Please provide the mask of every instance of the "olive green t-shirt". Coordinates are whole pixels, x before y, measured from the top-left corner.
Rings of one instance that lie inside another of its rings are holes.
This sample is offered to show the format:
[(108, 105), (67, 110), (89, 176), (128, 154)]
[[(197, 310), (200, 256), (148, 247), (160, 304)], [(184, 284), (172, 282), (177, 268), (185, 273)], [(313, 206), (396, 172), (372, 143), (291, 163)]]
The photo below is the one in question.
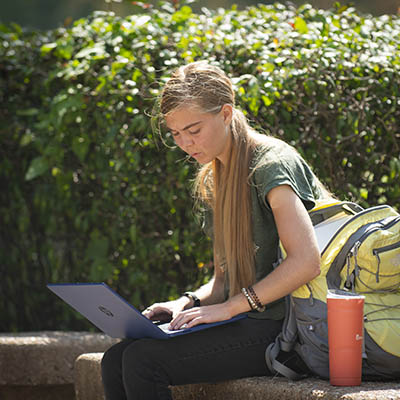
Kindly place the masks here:
[[(317, 179), (306, 162), (293, 147), (278, 139), (268, 138), (268, 144), (258, 146), (251, 164), (251, 169), (255, 168), (251, 178), (251, 192), (253, 236), (256, 251), (255, 258), (256, 278), (257, 282), (268, 275), (273, 269), (273, 265), (277, 260), (277, 255), (279, 240), (277, 229), (272, 212), (266, 197), (269, 191), (275, 187), (282, 185), (289, 185), (302, 201), (308, 211), (315, 206), (315, 200), (323, 196)], [(267, 305), (265, 312), (261, 313), (255, 311), (248, 313), (249, 317), (260, 318), (282, 319), (285, 314), (285, 303), (283, 298)]]
[[(263, 279), (273, 270), (273, 265), (277, 260), (279, 241), (277, 229), (272, 212), (266, 197), (269, 191), (275, 187), (282, 185), (289, 185), (302, 201), (308, 211), (314, 207), (316, 199), (322, 196), (318, 181), (308, 165), (293, 147), (278, 139), (268, 137), (267, 143), (258, 145), (256, 149), (251, 165), (252, 174), (250, 179), (252, 212), (253, 238), (256, 250), (255, 257), (256, 281)], [(248, 313), (248, 317), (266, 319), (282, 319), (285, 314), (285, 302), (283, 298), (268, 304), (265, 311), (261, 313), (254, 311)], [(212, 216), (206, 212), (205, 229), (209, 234), (212, 229)], [(229, 286), (228, 272), (225, 271), (225, 298), (228, 298)]]

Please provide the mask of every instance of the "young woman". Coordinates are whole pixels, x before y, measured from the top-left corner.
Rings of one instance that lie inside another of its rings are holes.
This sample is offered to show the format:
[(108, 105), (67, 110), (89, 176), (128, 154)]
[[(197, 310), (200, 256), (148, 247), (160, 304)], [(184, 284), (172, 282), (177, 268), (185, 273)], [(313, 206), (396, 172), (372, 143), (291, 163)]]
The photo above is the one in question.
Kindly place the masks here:
[[(134, 399), (171, 399), (170, 385), (218, 381), (269, 374), (264, 358), (265, 349), (280, 332), (285, 311), (283, 297), (319, 275), (319, 251), (308, 212), (326, 192), (307, 164), (292, 147), (279, 140), (258, 133), (249, 126), (242, 112), (235, 107), (235, 96), (231, 81), (220, 69), (205, 62), (196, 62), (178, 69), (164, 87), (160, 101), (161, 114), (177, 145), (200, 164), (195, 186), (195, 193), (199, 201), (209, 210), (208, 227), (214, 242), (214, 274), (212, 279), (193, 293), (188, 293), (173, 301), (153, 304), (142, 313), (152, 320), (166, 314), (171, 317), (170, 328), (174, 329), (225, 320), (242, 313), (248, 313), (248, 318), (164, 341), (151, 339), (125, 340), (109, 349), (102, 359), (102, 376), (107, 400)], [(287, 252), (285, 260), (274, 270), (279, 239)], [(294, 355), (291, 367), (305, 368)]]

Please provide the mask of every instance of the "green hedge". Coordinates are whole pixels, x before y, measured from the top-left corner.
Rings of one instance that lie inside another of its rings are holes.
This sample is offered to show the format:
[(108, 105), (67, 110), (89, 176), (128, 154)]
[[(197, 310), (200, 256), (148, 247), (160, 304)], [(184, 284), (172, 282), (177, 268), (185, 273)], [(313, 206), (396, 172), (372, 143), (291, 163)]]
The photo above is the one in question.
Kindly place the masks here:
[(194, 165), (184, 161), (181, 151), (165, 148), (152, 134), (149, 117), (161, 84), (176, 66), (199, 59), (206, 59), (221, 66), (234, 78), (240, 104), (254, 125), (295, 145), (303, 154), (326, 185), (341, 198), (359, 202), (364, 206), (388, 203), (400, 209), (400, 135), (398, 125), (400, 118), (400, 18), (386, 16), (376, 17), (359, 15), (354, 9), (345, 7), (322, 11), (306, 5), (298, 9), (281, 5), (252, 7), (245, 10), (206, 10), (196, 15), (187, 5), (176, 10), (164, 5), (124, 19), (100, 11), (77, 22), (69, 29), (62, 28), (47, 32), (27, 32), (15, 25), (0, 27), (0, 213), (1, 331), (52, 329), (86, 329), (90, 325), (45, 289), (46, 282), (83, 281), (105, 281), (138, 306), (144, 306), (157, 299), (166, 299), (207, 280), (210, 272), (206, 266), (210, 259), (210, 242), (203, 234), (193, 214), (190, 198), (190, 186)]

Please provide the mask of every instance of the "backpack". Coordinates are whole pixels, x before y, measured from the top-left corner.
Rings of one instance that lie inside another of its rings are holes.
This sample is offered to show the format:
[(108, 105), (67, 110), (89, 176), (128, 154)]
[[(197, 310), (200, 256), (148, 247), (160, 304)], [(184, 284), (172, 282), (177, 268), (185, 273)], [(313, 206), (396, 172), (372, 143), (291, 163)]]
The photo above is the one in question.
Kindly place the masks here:
[[(296, 290), (286, 297), (286, 314), (282, 330), (276, 339), (266, 350), (265, 357), (268, 368), (273, 373), (278, 373), (293, 380), (304, 378), (304, 374), (294, 371), (278, 360), (278, 356), (290, 351), (295, 350), (308, 367), (312, 374), (325, 379), (329, 379), (329, 356), (326, 297), (328, 290), (344, 290), (364, 295), (364, 332), (362, 374), (363, 379), (393, 379), (400, 378), (400, 215), (392, 207), (385, 205), (364, 209), (356, 204), (348, 202), (339, 202), (315, 207), (309, 212), (316, 234), (321, 254), (321, 272), (319, 276)], [(285, 256), (284, 249), (280, 246), (280, 255), (276, 267)]]

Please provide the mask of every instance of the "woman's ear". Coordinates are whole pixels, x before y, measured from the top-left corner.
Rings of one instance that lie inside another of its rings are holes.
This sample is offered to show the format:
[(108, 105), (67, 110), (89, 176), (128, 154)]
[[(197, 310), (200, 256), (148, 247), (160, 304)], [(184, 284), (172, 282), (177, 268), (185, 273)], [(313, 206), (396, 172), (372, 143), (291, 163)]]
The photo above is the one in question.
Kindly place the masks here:
[(232, 105), (228, 104), (224, 104), (226, 105), (223, 105), (221, 111), (223, 118), (224, 124), (227, 126), (229, 126), (232, 120), (233, 114), (233, 109)]

